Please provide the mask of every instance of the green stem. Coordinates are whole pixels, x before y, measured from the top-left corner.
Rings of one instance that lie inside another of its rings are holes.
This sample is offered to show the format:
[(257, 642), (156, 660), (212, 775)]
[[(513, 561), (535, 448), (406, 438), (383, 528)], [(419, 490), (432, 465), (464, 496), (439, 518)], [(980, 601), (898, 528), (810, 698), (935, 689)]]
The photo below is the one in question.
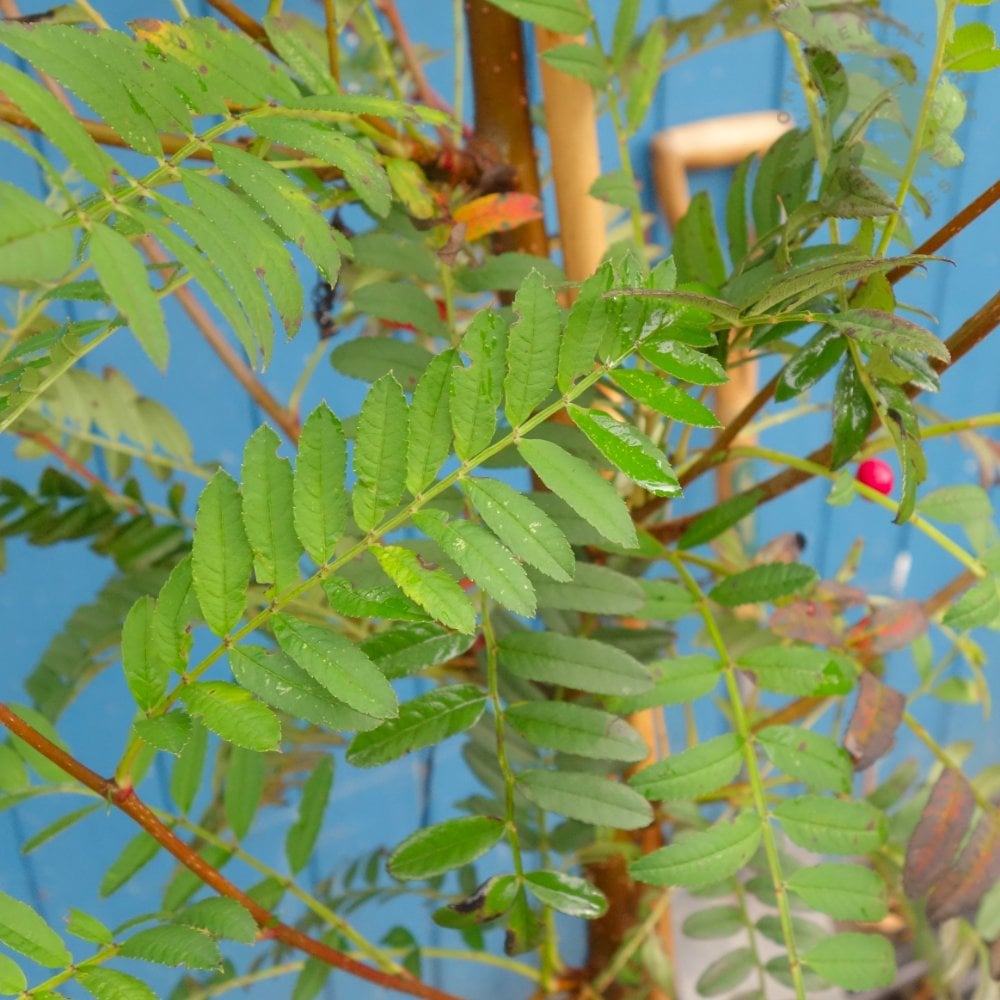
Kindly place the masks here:
[(80, 972), (102, 964), (114, 958), (120, 950), (121, 945), (113, 944), (103, 948), (94, 955), (71, 965), (39, 984), (24, 991), (20, 996), (24, 998), (52, 995), (51, 992), (57, 987), (75, 978)]
[(685, 586), (696, 601), (709, 638), (722, 663), (734, 726), (743, 747), (744, 761), (755, 810), (760, 820), (763, 844), (778, 908), (783, 937), (788, 956), (789, 968), (797, 1000), (805, 1000), (806, 996), (801, 964), (798, 953), (791, 917), (791, 911), (783, 877), (760, 768), (754, 746), (754, 735), (745, 710), (734, 663), (728, 651), (706, 596), (681, 559), (669, 552), (667, 557), (674, 566)]
[[(944, 422), (927, 427), (921, 429), (921, 439), (926, 440), (955, 433), (959, 433), (992, 427), (1000, 426), (1000, 412), (996, 412), (953, 421)], [(874, 440), (867, 445), (861, 453), (861, 457), (867, 457), (893, 447), (893, 441), (887, 437)]]
[(945, 50), (953, 32), (954, 15), (958, 0), (943, 0), (940, 6), (941, 16), (938, 24), (935, 49), (918, 115), (910, 148), (895, 199), (897, 210), (888, 220), (877, 250), (877, 255), (884, 256), (891, 242), (913, 180), (917, 165), (923, 149), (924, 138), (937, 86), (943, 71)]
[(305, 964), (304, 961), (294, 961), (266, 967), (217, 983), (210, 984), (201, 989), (192, 990), (185, 994), (187, 1000), (207, 1000), (214, 997), (220, 996), (233, 990), (247, 987), (269, 980), (301, 971)]
[[(412, 503), (371, 531), (336, 559), (322, 565), (304, 581), (275, 596), (271, 604), (225, 638), (194, 667), (183, 675), (180, 681), (146, 713), (151, 718), (164, 714), (174, 704), (185, 687), (200, 677), (233, 646), (252, 634), (289, 603), (365, 553), (385, 536), (404, 526), (414, 514), (436, 497), (452, 488), (478, 467), (513, 444), (561, 411), (614, 368), (623, 363), (632, 352), (631, 347), (628, 352), (614, 361), (601, 364), (569, 389), (561, 398), (539, 411), (517, 427), (414, 498)], [(115, 780), (127, 786), (132, 765), (144, 745), (138, 737), (131, 738), (115, 771)]]
[(510, 766), (506, 751), (504, 710), (499, 691), (498, 646), (492, 624), (489, 598), (484, 594), (482, 598), (482, 632), (486, 651), (488, 692), (493, 712), (497, 750), (497, 761), (505, 785), (505, 818), (508, 842), (512, 856), (514, 870), (519, 879), (523, 881), (524, 869), (516, 818), (516, 806), (515, 797), (516, 777)]
[[(724, 457), (756, 458), (797, 469), (814, 476), (836, 481), (840, 475), (821, 465), (783, 452), (756, 446), (743, 445), (728, 449)], [(989, 573), (981, 562), (971, 555), (941, 531), (918, 514), (913, 514), (908, 522), (952, 556), (980, 579), (985, 578)], [(895, 513), (900, 506), (897, 502), (859, 482), (855, 482), (855, 488), (860, 495)]]
[(453, 47), (454, 69), (453, 104), (453, 116), (460, 131), (463, 127), (465, 80), (465, 40), (464, 17), (464, 0), (453, 0)]
[(757, 941), (756, 929), (748, 909), (746, 890), (738, 877), (733, 879), (734, 890), (747, 932), (749, 949), (751, 954), (753, 963), (757, 971), (761, 997), (767, 997), (767, 979), (765, 966), (761, 959)]

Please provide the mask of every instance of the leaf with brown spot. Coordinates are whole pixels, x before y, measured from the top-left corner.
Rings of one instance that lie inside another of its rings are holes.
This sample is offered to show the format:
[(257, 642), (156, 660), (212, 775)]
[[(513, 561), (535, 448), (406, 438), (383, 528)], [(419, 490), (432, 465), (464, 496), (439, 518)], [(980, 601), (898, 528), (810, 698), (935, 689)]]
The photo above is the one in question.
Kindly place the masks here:
[(898, 602), (879, 608), (856, 625), (849, 634), (848, 643), (863, 654), (875, 656), (903, 649), (927, 631), (928, 620), (919, 601), (910, 600)]
[(942, 878), (933, 888), (927, 904), (927, 917), (932, 924), (938, 924), (950, 918), (966, 914), (973, 910), (987, 890), (1000, 878), (1000, 822), (992, 810), (982, 816), (955, 865), (947, 870)]
[(536, 196), (520, 193), (494, 193), (477, 198), (455, 209), (453, 219), (456, 224), (466, 224), (465, 239), (471, 242), (493, 233), (511, 230), (542, 217), (541, 203)]
[(770, 619), (770, 627), (777, 634), (790, 639), (827, 647), (842, 645), (843, 639), (835, 624), (833, 614), (829, 606), (811, 601), (794, 601), (775, 609)]
[(966, 780), (960, 772), (952, 769), (945, 769), (935, 784), (908, 844), (903, 874), (903, 885), (906, 895), (912, 899), (923, 897), (935, 882), (951, 865), (956, 851), (964, 836), (974, 808), (974, 798)]
[(844, 737), (844, 746), (854, 760), (854, 771), (860, 771), (869, 767), (891, 748), (905, 708), (905, 697), (899, 692), (884, 684), (868, 671), (861, 676), (857, 701)]

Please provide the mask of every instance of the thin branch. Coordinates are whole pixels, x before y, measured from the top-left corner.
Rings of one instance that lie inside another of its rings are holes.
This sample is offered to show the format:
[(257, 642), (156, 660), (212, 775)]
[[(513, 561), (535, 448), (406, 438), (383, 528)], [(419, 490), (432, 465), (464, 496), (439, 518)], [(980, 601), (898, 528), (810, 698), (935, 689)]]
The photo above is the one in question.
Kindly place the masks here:
[(324, 0), (324, 26), (327, 45), (328, 59), (331, 77), (339, 87), (340, 81), (338, 39), (339, 35), (335, 5), (335, 0)]
[(173, 856), (219, 894), (236, 901), (249, 911), (260, 928), (262, 937), (278, 940), (327, 964), (387, 989), (430, 1000), (460, 1000), (455, 996), (411, 978), (371, 968), (284, 923), (232, 883), (171, 831), (136, 794), (132, 787), (101, 776), (52, 742), (4, 705), (0, 703), (0, 723), (70, 776), (129, 816)]
[[(932, 364), (939, 373), (945, 371), (986, 338), (1000, 323), (1000, 291), (961, 325), (946, 343), (951, 356), (948, 362), (935, 359)], [(760, 503), (768, 502), (788, 492), (812, 478), (810, 473), (797, 469), (788, 469), (753, 486), (739, 495), (743, 496), (753, 492), (760, 492)], [(678, 539), (692, 522), (704, 514), (703, 509), (657, 525), (647, 525), (647, 530), (661, 542), (666, 543)], [(829, 467), (832, 452), (832, 443), (828, 443), (808, 456), (807, 462)], [(728, 454), (728, 449), (713, 452), (711, 466), (724, 461)], [(919, 393), (919, 389), (912, 386), (906, 391), (911, 398)], [(872, 430), (878, 425), (877, 417), (872, 419)]]
[[(288, 409), (275, 399), (233, 347), (189, 288), (180, 286), (173, 293), (178, 302), (212, 349), (254, 401), (275, 423), (293, 444), (297, 443), (300, 429), (299, 421)], [(149, 259), (156, 264), (169, 264), (170, 260), (153, 238), (146, 235), (138, 240)]]
[(269, 51), (274, 52), (265, 27), (230, 0), (207, 0), (208, 5), (214, 9), (238, 28), (249, 37)]
[(417, 96), (422, 103), (451, 115), (452, 111), (448, 103), (431, 85), (424, 70), (423, 64), (410, 37), (395, 0), (375, 0), (376, 7), (386, 20), (392, 32), (395, 42), (401, 53), (408, 72), (413, 79)]

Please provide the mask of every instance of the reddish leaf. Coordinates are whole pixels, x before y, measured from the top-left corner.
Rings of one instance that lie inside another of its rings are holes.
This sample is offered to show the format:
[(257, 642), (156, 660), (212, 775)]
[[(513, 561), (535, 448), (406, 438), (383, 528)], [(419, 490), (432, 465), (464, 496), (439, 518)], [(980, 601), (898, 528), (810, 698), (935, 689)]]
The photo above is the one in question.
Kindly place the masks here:
[(951, 866), (956, 850), (964, 837), (974, 808), (974, 799), (967, 782), (960, 772), (946, 768), (936, 782), (908, 844), (903, 874), (904, 892), (912, 899), (923, 897), (942, 874)]
[(905, 707), (905, 697), (899, 692), (884, 684), (869, 672), (864, 672), (860, 680), (858, 698), (844, 738), (844, 746), (854, 760), (854, 769), (858, 772), (867, 768), (886, 753), (892, 745)]
[(489, 234), (514, 229), (528, 222), (543, 218), (540, 200), (532, 195), (513, 193), (508, 194), (492, 194), (480, 197), (457, 208), (453, 213), (453, 221), (466, 224), (465, 239), (471, 242)]
[(844, 640), (836, 626), (833, 613), (829, 606), (810, 600), (808, 601), (793, 601), (786, 605), (776, 608), (770, 618), (771, 629), (776, 633), (787, 638), (827, 647), (840, 646)]
[(1000, 822), (992, 811), (982, 816), (954, 867), (949, 868), (932, 890), (927, 905), (927, 916), (931, 923), (938, 924), (949, 918), (966, 914), (973, 910), (987, 890), (1000, 878)]
[(867, 596), (864, 590), (853, 585), (834, 580), (824, 580), (819, 583), (814, 592), (814, 599), (829, 605), (834, 610), (840, 612), (852, 606), (861, 605), (866, 602)]
[(859, 652), (873, 656), (904, 649), (927, 630), (928, 620), (919, 601), (911, 600), (892, 604), (878, 609), (861, 621), (851, 630), (848, 640)]

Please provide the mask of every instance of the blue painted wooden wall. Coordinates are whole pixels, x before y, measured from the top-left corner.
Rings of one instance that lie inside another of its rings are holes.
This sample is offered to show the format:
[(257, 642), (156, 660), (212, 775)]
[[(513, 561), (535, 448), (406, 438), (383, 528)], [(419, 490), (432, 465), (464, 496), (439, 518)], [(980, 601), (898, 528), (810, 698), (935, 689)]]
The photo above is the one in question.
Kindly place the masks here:
[[(118, 814), (93, 818), (51, 847), (21, 859), (19, 844), (66, 809), (65, 800), (0, 814), (0, 889), (28, 900), (55, 923), (73, 906), (92, 910), (110, 925), (155, 908), (168, 863), (162, 858), (99, 908), (94, 906), (101, 875), (134, 831)], [(359, 849), (396, 843), (421, 823), (451, 816), (453, 802), (473, 790), (453, 742), (438, 749), (429, 778), (426, 754), (372, 774), (339, 767), (332, 804), (310, 876), (320, 876), (352, 859)], [(910, 529), (894, 527), (883, 510), (859, 502), (846, 509), (828, 507), (821, 484), (811, 484), (760, 511), (757, 529), (762, 540), (789, 529), (800, 530), (811, 540), (807, 555), (822, 573), (832, 572), (858, 534), (866, 539), (860, 582), (884, 593), (900, 553), (911, 553), (914, 565), (904, 595), (923, 598), (957, 571), (951, 560)], [(173, 359), (167, 376), (160, 376), (125, 335), (115, 338), (87, 360), (95, 370), (107, 365), (122, 369), (142, 392), (194, 418), (189, 425), (199, 459), (219, 458), (236, 470), (243, 443), (260, 419), (177, 309), (172, 307)], [(0, 629), (6, 640), (0, 698), (21, 700), (21, 684), (54, 633), (78, 605), (91, 599), (108, 576), (108, 567), (81, 545), (65, 544), (39, 554), (17, 540), (8, 547), (9, 568), (0, 585)], [(652, 131), (707, 116), (782, 107), (801, 119), (797, 88), (778, 38), (768, 34), (711, 52), (682, 64), (659, 89), (651, 122), (633, 144), (633, 156), (648, 187), (647, 142)], [(904, 300), (935, 314), (944, 337), (994, 292), (1000, 272), (996, 210), (950, 244), (946, 252), (959, 266), (938, 265), (907, 280), (900, 290)], [(933, 217), (910, 219), (918, 241), (997, 179), (1000, 165), (1000, 73), (963, 79), (972, 114), (957, 136), (968, 157), (965, 166), (932, 178)], [(84, 760), (99, 771), (110, 770), (124, 741), (131, 709), (119, 675), (112, 669), (99, 678), (64, 715), (60, 732)], [(1000, 409), (1000, 345), (993, 343), (960, 364), (933, 405), (955, 417)], [(920, 714), (941, 740), (972, 739), (976, 766), (1000, 759), (1000, 729), (976, 710), (924, 702)], [(400, 0), (402, 12), (415, 37), (444, 55), (430, 67), (432, 81), (445, 95), (451, 90), (451, 3), (440, 0)], [(523, 984), (484, 966), (456, 965), (430, 972), (430, 980), (463, 996), (484, 998), (525, 996)], [(356, 413), (364, 387), (322, 365), (305, 402), (308, 407), (324, 397), (342, 414)], [(293, 343), (281, 345), (265, 380), (279, 398), (286, 396), (315, 341), (307, 328)], [(931, 477), (926, 489), (975, 479), (974, 462), (953, 442), (930, 445)], [(282, 838), (295, 810), (266, 811), (245, 846), (283, 871)], [(802, 454), (827, 439), (826, 417), (774, 432), (768, 443)], [(892, 0), (887, 7), (916, 32), (932, 37), (932, 0)], [(375, 937), (397, 920), (419, 925), (419, 906), (363, 912), (358, 925)], [(646, 0), (646, 13), (676, 16), (704, 8), (704, 0)], [(385, 995), (358, 982), (334, 977), (326, 995), (361, 1000)], [(33, 167), (15, 159), (6, 147), (1, 174), (22, 184), (41, 186)], [(99, 5), (115, 24), (141, 13), (128, 0), (113, 0)], [(252, 994), (264, 997), (290, 996), (291, 979), (273, 981)], [(693, 187), (708, 187), (718, 199), (724, 189), (725, 174), (696, 176)], [(141, 16), (174, 16), (167, 0), (142, 4)], [(0, 441), (0, 475), (13, 473), (12, 442)], [(1000, 29), (1000, 6), (966, 9)], [(892, 669), (903, 687), (912, 681), (912, 666), (901, 656)], [(707, 485), (694, 488), (685, 502), (698, 509), (708, 500)], [(227, 870), (240, 884), (251, 884), (257, 876), (235, 863)], [(428, 926), (428, 942), (445, 945), (455, 940)], [(995, 673), (1000, 647), (994, 634), (986, 643)], [(298, 0), (297, 8), (317, 14), (318, 4)], [(607, 21), (616, 5), (598, 0)], [(26, 12), (48, 5), (24, 2)], [(907, 744), (899, 752), (920, 754)]]

